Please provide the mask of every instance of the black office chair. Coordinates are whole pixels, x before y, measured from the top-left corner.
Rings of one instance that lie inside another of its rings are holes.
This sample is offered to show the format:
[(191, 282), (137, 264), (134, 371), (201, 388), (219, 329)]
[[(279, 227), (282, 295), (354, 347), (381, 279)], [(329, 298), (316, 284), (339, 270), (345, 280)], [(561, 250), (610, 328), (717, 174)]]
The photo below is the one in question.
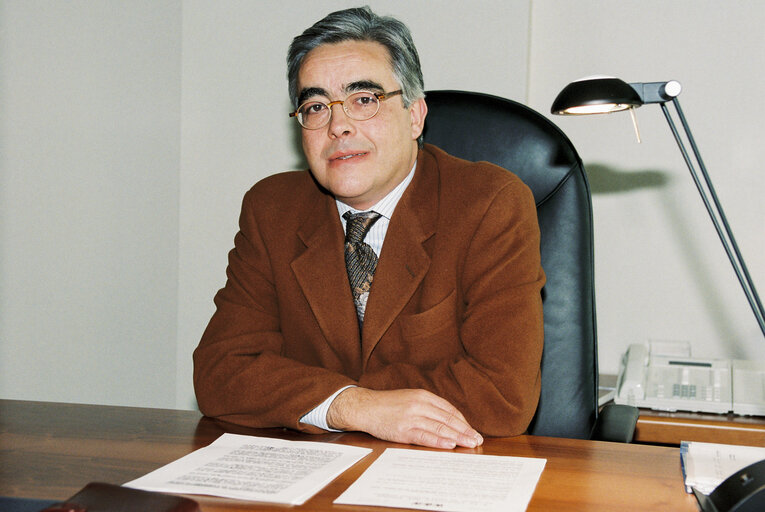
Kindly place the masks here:
[(598, 373), (593, 268), (592, 212), (589, 187), (580, 158), (566, 135), (541, 114), (517, 102), (484, 94), (459, 91), (430, 91), (425, 94), (429, 110), (423, 138), (453, 155), (472, 161), (489, 161), (516, 173), (531, 189), (535, 199), (541, 233), (541, 260), (548, 281), (543, 289), (544, 325), (544, 348), (542, 362), (542, 384), (539, 406), (529, 429), (529, 434), (573, 438), (591, 438), (631, 442), (637, 416), (637, 409), (618, 406), (605, 414), (606, 423), (598, 422)]

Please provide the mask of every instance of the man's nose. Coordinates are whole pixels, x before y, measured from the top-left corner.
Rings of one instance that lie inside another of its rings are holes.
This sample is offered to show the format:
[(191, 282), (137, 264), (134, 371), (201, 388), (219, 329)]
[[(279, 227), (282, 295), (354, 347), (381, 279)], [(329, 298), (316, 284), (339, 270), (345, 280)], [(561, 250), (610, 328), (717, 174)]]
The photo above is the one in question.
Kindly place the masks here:
[(336, 138), (351, 132), (353, 129), (353, 125), (352, 121), (343, 108), (342, 102), (336, 101), (329, 104), (331, 114), (328, 128), (330, 137)]

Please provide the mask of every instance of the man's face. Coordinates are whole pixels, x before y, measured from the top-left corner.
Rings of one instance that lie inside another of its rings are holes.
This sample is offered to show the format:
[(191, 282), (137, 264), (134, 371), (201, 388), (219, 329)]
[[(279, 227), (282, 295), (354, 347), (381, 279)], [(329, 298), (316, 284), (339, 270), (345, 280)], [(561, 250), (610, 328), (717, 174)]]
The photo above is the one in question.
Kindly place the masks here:
[[(407, 109), (403, 108), (402, 97), (398, 95), (381, 102), (379, 112), (373, 118), (363, 121), (350, 120), (339, 104), (332, 106), (332, 115), (328, 126), (313, 130), (302, 128), (303, 149), (312, 172), (318, 182), (339, 200), (359, 210), (368, 209), (380, 200), (404, 179), (414, 164), (418, 149), (416, 140), (421, 134), (427, 109), (424, 100), (417, 100)], [(347, 41), (322, 45), (309, 52), (304, 59), (298, 74), (299, 103), (315, 99), (326, 103), (345, 99), (348, 95), (361, 90), (373, 92), (390, 92), (400, 89), (391, 69), (387, 49), (377, 42)]]

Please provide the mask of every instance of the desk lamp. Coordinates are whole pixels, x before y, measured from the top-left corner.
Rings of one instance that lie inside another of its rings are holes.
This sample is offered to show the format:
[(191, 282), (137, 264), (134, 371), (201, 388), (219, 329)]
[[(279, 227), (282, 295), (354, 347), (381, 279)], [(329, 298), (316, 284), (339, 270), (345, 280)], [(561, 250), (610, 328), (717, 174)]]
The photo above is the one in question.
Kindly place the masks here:
[[(561, 91), (553, 103), (550, 113), (560, 115), (576, 115), (610, 113), (627, 110), (631, 113), (637, 136), (639, 142), (640, 137), (634, 115), (634, 109), (645, 104), (656, 103), (660, 105), (706, 208), (762, 332), (765, 337), (765, 313), (759, 297), (715, 191), (677, 98), (681, 91), (681, 85), (678, 81), (638, 83), (627, 83), (617, 78), (605, 77), (591, 77), (572, 82)], [(699, 176), (690, 155), (666, 104), (672, 102), (703, 178), (703, 183)]]

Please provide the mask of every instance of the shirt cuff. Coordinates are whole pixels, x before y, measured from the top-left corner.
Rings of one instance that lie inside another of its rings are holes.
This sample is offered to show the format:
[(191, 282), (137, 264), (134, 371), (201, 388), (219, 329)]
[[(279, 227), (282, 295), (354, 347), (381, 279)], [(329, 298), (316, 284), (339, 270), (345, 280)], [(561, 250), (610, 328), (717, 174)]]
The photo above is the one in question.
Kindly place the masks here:
[(349, 385), (338, 390), (318, 406), (300, 418), (300, 423), (312, 425), (331, 432), (341, 432), (341, 430), (337, 430), (329, 427), (326, 419), (329, 408), (334, 400), (342, 391), (355, 386)]

